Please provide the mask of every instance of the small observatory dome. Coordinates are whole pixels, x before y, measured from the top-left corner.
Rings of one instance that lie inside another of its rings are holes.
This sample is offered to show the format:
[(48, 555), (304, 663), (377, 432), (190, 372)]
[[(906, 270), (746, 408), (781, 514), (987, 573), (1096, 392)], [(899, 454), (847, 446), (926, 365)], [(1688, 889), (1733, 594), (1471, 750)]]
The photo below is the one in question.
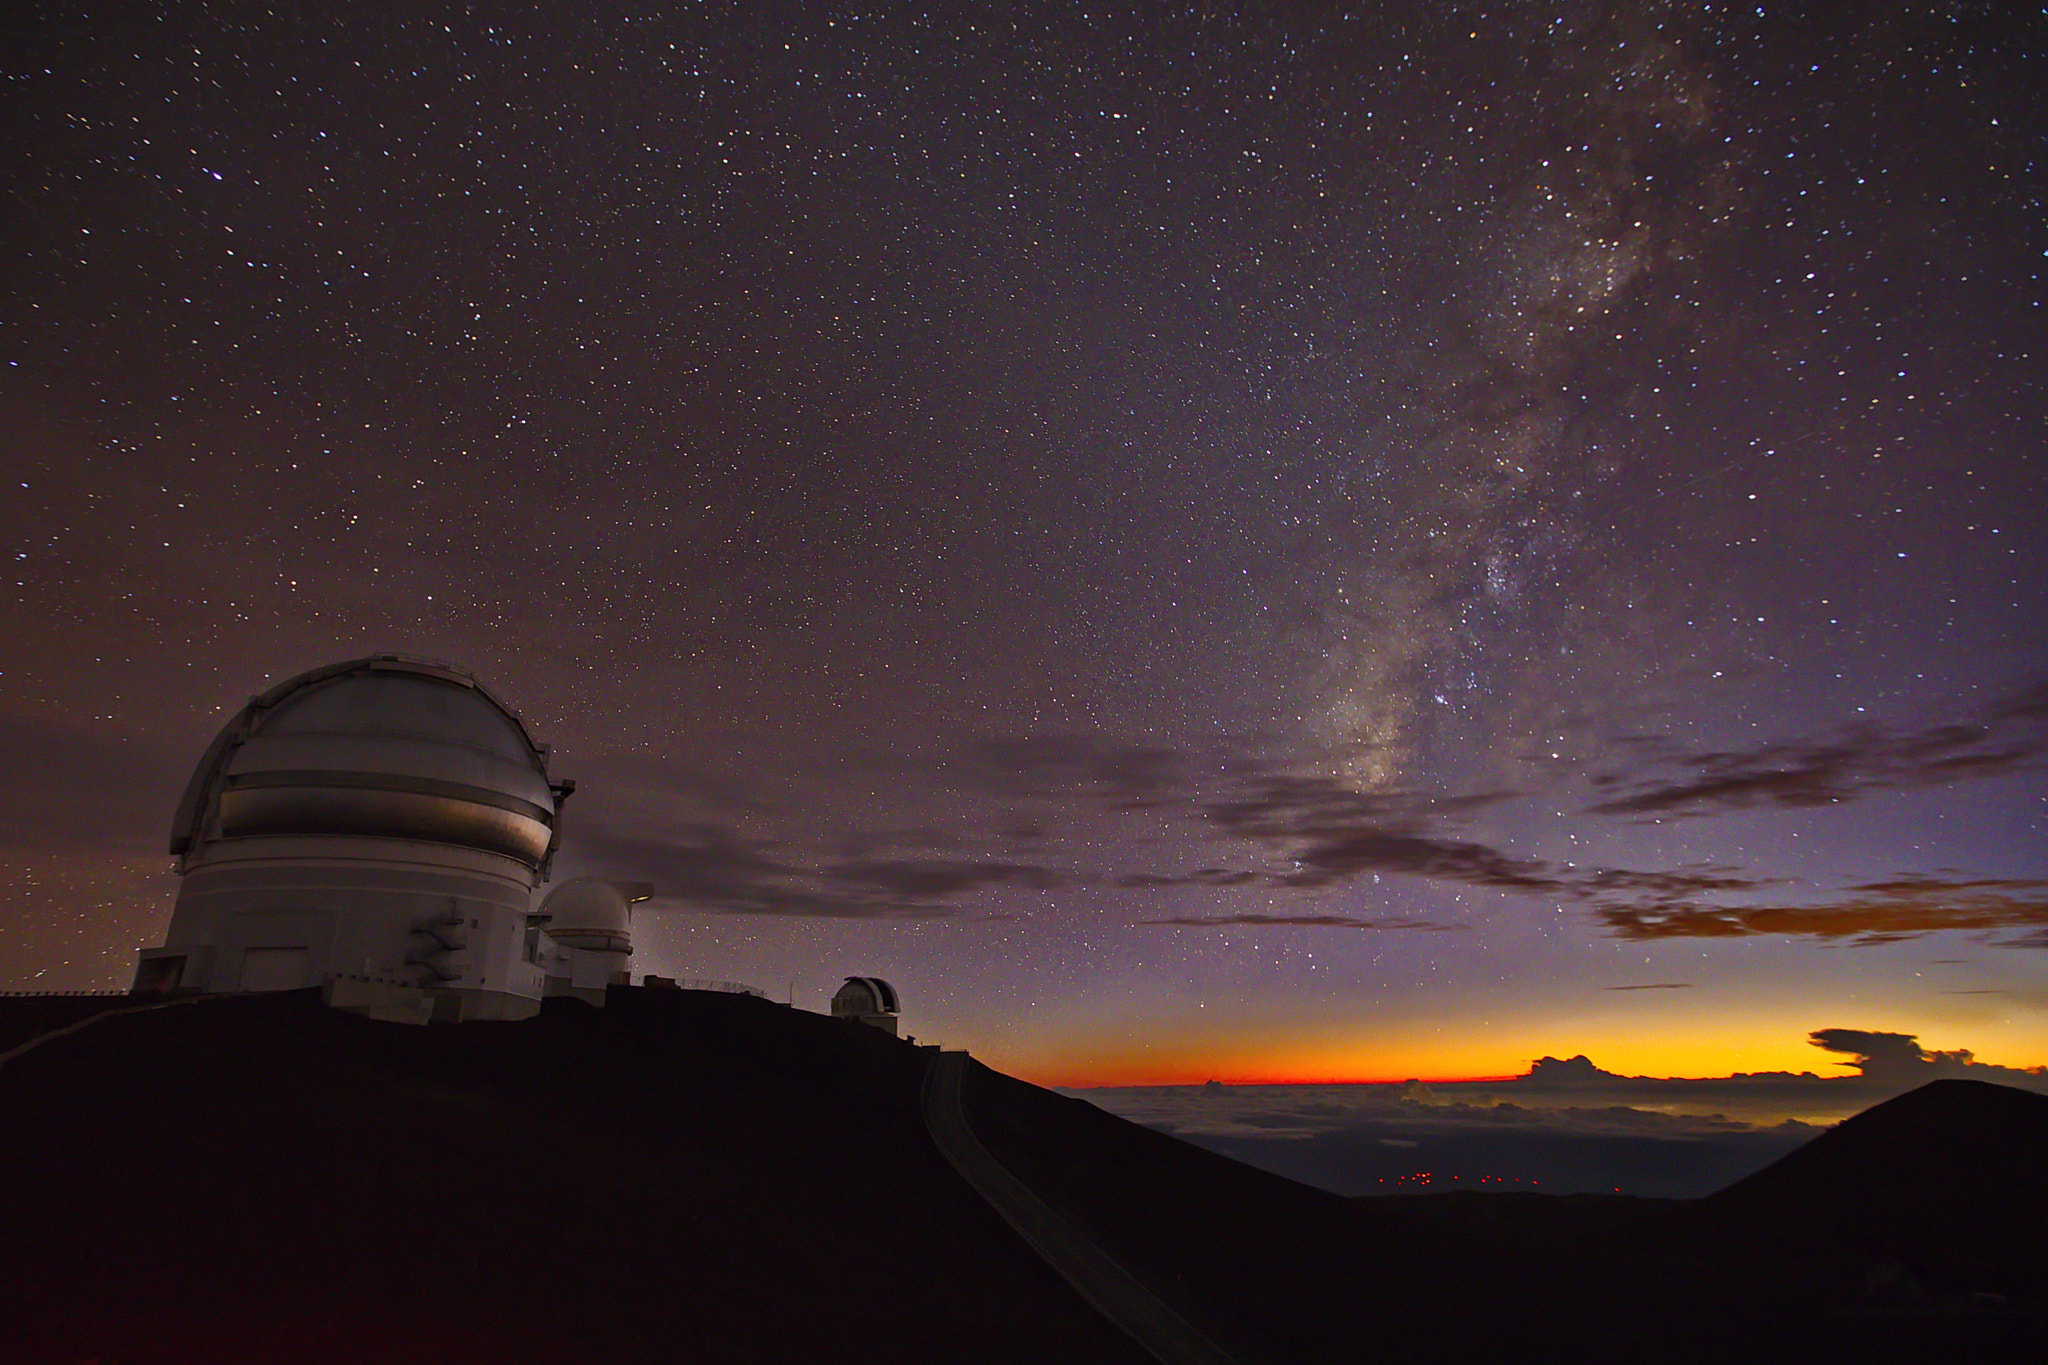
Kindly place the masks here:
[(650, 898), (652, 886), (642, 883), (620, 883), (593, 877), (584, 877), (567, 881), (554, 888), (543, 901), (544, 926), (550, 938), (566, 946), (602, 951), (631, 952), (631, 905)]
[(211, 841), (258, 837), (347, 836), (431, 841), (507, 856), (537, 870), (544, 867), (553, 848), (557, 805), (569, 788), (549, 785), (545, 755), (512, 712), (461, 669), (395, 656), (380, 656), (321, 668), (298, 676), (253, 699), (223, 728), (196, 770), (175, 818), (170, 850), (189, 864)]
[(883, 1029), (892, 1034), (897, 1033), (899, 1008), (896, 992), (888, 982), (878, 977), (847, 977), (831, 1001), (831, 1017), (852, 1020)]

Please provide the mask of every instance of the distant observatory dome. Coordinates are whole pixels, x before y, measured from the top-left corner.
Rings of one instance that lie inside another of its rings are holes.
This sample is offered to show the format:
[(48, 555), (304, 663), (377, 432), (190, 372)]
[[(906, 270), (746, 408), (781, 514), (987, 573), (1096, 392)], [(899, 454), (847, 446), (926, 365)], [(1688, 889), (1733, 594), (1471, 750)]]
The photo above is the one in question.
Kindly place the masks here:
[(624, 884), (593, 877), (583, 877), (564, 882), (548, 894), (541, 907), (548, 936), (565, 945), (589, 949), (629, 952), (631, 939), (631, 904), (648, 898), (652, 887), (639, 883)]
[(514, 715), (467, 673), (447, 666), (394, 656), (380, 656), (316, 669), (297, 676), (253, 699), (224, 727), (195, 772), (175, 819), (171, 849), (189, 860), (207, 842), (255, 837), (345, 836), (432, 841), (510, 857), (532, 868), (543, 868), (553, 845), (557, 804), (567, 789), (549, 786), (545, 754)]
[(867, 1024), (893, 1034), (897, 1032), (900, 1008), (895, 990), (886, 980), (878, 977), (849, 976), (832, 998), (830, 1008), (833, 1017)]

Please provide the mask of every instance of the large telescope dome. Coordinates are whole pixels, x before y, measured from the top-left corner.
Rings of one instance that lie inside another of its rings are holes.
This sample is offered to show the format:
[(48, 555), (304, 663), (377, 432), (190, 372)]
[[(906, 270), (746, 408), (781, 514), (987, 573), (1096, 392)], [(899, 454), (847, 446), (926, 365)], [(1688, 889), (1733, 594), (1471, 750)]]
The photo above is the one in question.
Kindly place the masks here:
[(545, 867), (554, 846), (557, 808), (569, 784), (549, 784), (545, 750), (534, 743), (517, 717), (464, 670), (400, 656), (378, 656), (311, 670), (254, 698), (222, 729), (196, 770), (175, 817), (170, 850), (188, 862), (216, 841), (263, 837), (354, 837), (424, 841), (504, 855), (537, 870)]

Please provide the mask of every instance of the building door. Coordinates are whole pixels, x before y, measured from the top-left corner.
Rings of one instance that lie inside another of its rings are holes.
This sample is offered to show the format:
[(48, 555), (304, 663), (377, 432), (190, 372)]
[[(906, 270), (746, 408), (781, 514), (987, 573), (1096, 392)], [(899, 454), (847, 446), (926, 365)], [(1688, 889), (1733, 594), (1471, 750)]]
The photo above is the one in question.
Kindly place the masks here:
[(253, 947), (245, 950), (240, 990), (251, 992), (275, 991), (300, 989), (310, 984), (306, 979), (310, 953), (307, 947)]

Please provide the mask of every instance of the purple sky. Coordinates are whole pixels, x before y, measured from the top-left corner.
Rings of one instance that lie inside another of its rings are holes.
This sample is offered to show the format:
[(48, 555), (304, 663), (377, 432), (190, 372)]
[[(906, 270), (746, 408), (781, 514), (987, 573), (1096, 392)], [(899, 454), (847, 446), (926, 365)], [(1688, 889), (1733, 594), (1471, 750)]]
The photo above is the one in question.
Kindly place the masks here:
[(680, 13), (404, 3), (308, 14), (43, 4), (6, 20), (0, 518), (16, 587), (1, 600), (0, 737), (19, 765), (0, 808), (0, 988), (116, 987), (169, 917), (163, 840), (176, 790), (216, 724), (250, 693), (316, 664), (392, 650), (466, 665), (519, 708), (575, 780), (563, 868), (654, 880), (639, 939), (647, 970), (749, 981), (816, 1007), (852, 971), (896, 980), (912, 1027), (1045, 1081), (1515, 1074), (1537, 1055), (1586, 1052), (1614, 1071), (1703, 1075), (1797, 1065), (1814, 1028), (1890, 1029), (2015, 1066), (2046, 1061), (2043, 587), (2043, 22), (2005, 7), (1877, 4), (1813, 19), (1779, 6), (975, 6), (704, 5)]

